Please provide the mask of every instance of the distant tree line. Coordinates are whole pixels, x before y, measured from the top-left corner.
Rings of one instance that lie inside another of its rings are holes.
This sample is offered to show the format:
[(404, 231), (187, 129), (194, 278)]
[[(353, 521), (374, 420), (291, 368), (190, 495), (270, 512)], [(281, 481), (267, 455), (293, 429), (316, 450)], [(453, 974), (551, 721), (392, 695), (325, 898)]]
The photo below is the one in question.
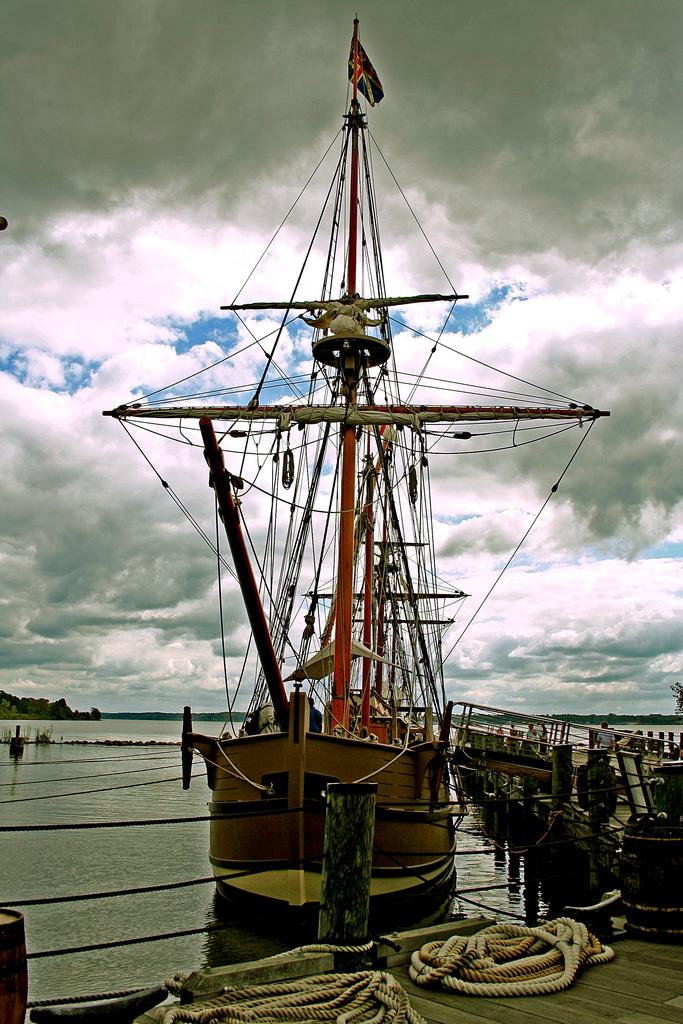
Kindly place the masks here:
[[(102, 712), (102, 720), (144, 720), (167, 721), (183, 721), (183, 715), (179, 712), (130, 712)], [(193, 712), (193, 721), (201, 721), (222, 722), (226, 720), (226, 711), (220, 712)], [(245, 712), (232, 712), (231, 718), (235, 721), (242, 722)]]
[(71, 709), (63, 698), (56, 701), (50, 701), (44, 698), (20, 697), (0, 690), (0, 719), (70, 720), (83, 720), (98, 721), (102, 718), (99, 709), (93, 707), (90, 711), (86, 712)]
[(563, 721), (578, 723), (589, 723), (606, 720), (611, 724), (615, 724), (632, 722), (638, 724), (675, 723), (677, 719), (683, 712), (683, 703), (676, 708), (675, 714), (662, 714), (658, 713), (646, 714), (621, 714), (596, 712), (592, 714), (564, 713), (553, 713), (550, 717)]

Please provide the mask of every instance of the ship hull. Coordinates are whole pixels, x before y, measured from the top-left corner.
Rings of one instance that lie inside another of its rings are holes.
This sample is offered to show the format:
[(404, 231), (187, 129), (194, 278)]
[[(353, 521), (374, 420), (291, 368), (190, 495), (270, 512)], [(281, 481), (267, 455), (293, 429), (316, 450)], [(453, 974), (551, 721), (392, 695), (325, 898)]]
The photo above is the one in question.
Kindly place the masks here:
[(427, 741), (403, 748), (393, 745), (307, 732), (302, 701), (299, 715), (292, 709), (289, 732), (219, 740), (194, 734), (186, 738), (205, 760), (212, 797), (209, 854), (219, 892), (230, 899), (268, 901), (286, 908), (314, 908), (319, 903), (327, 784), (371, 781), (377, 784), (377, 793), (370, 897), (375, 906), (443, 893), (454, 873), (455, 819), (462, 810), (450, 800), (441, 778), (443, 763), (440, 743)]

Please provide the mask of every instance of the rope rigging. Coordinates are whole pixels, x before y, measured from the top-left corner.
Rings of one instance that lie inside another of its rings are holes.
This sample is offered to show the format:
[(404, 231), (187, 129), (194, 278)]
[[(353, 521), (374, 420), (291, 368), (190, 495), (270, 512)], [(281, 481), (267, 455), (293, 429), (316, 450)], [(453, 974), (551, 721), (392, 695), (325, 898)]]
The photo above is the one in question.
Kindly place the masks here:
[[(536, 387), (546, 395), (550, 395), (567, 403), (572, 407), (591, 409), (588, 405), (564, 394), (534, 383), (526, 379), (501, 369), (449, 345), (442, 340), (437, 343), (452, 353), (483, 367), (530, 387)], [(404, 329), (409, 330), (418, 337), (422, 337), (431, 342), (435, 341), (427, 335), (415, 328), (404, 325), (402, 321), (389, 316), (389, 319), (400, 325)]]
[(166, 784), (181, 781), (181, 776), (176, 776), (170, 779), (157, 780), (106, 787), (99, 789), (93, 789), (55, 794), (45, 794), (36, 796), (22, 797), (14, 799), (0, 799), (0, 804), (10, 804), (23, 803), (41, 800), (52, 800), (65, 797), (79, 796), (83, 795), (127, 789), (137, 788), (143, 786)]
[(177, 762), (170, 765), (159, 765), (143, 768), (135, 768), (127, 769), (121, 772), (110, 772), (88, 775), (66, 776), (54, 779), (24, 780), (6, 783), (0, 782), (0, 787), (12, 786), (43, 785), (54, 784), (69, 781), (100, 778), (144, 772), (168, 770), (170, 768), (177, 769)]
[(594, 422), (593, 420), (577, 445), (556, 482), (551, 488), (547, 496), (527, 529), (497, 576), (448, 652), (445, 661), (449, 658), (475, 620), (484, 605), (521, 548), (531, 531), (558, 489), (560, 484), (589, 434)]

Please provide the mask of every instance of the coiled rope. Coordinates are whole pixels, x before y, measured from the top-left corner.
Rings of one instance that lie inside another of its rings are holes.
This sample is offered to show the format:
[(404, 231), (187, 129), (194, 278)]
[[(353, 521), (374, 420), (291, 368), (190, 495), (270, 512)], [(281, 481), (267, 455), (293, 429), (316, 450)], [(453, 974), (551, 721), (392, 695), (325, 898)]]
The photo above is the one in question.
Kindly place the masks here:
[(315, 975), (295, 982), (277, 983), (231, 989), (223, 995), (199, 1004), (158, 1007), (152, 1013), (160, 1024), (187, 1022), (191, 1024), (243, 1024), (248, 1021), (257, 1021), (263, 1024), (310, 1021), (350, 1021), (360, 1024), (380, 1021), (385, 1024), (425, 1024), (424, 1020), (410, 1005), (407, 993), (389, 973), (382, 971), (361, 971), (356, 973)]
[(563, 917), (536, 927), (507, 924), (492, 925), (469, 937), (453, 936), (447, 940), (428, 943), (412, 954), (409, 974), (414, 983), (421, 986), (440, 984), (443, 988), (465, 994), (494, 997), (509, 996), (525, 996), (557, 992), (571, 985), (580, 969), (586, 966), (611, 961), (615, 955), (610, 946), (604, 946), (582, 923)]

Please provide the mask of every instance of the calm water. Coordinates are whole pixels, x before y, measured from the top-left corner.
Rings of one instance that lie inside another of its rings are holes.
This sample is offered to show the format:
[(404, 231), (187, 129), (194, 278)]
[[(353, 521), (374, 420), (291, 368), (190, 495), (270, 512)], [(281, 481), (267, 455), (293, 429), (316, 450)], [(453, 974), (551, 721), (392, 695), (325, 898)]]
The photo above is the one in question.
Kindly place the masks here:
[[(208, 822), (118, 828), (17, 833), (2, 832), (1, 826), (124, 821), (206, 815), (208, 794), (203, 770), (196, 757), (191, 790), (181, 789), (179, 747), (166, 745), (114, 746), (69, 743), (73, 740), (130, 739), (159, 742), (179, 739), (180, 723), (156, 721), (49, 722), (53, 729), (52, 745), (27, 744), (22, 759), (10, 759), (8, 745), (0, 743), (0, 905), (14, 907), (19, 900), (75, 895), (208, 877)], [(217, 900), (211, 882), (177, 890), (43, 906), (24, 906), (28, 954), (198, 928), (219, 920), (226, 927), (219, 931), (133, 945), (29, 960), (29, 1000), (98, 993), (160, 982), (176, 970), (241, 961), (278, 952), (314, 938), (307, 926), (235, 914)], [(524, 916), (527, 911), (553, 912), (553, 891), (567, 892), (567, 878), (553, 864), (554, 879), (525, 887), (525, 860), (511, 852), (509, 843), (498, 844), (486, 836), (496, 825), (474, 807), (460, 828), (457, 889), (477, 889), (451, 899), (442, 916), (471, 916), (483, 911), (468, 901), (479, 900), (494, 913)], [(218, 733), (220, 723), (197, 723), (203, 731)], [(23, 723), (35, 733), (42, 723)], [(415, 923), (393, 921), (385, 927)], [(2, 723), (0, 727), (14, 729), (14, 723)]]

